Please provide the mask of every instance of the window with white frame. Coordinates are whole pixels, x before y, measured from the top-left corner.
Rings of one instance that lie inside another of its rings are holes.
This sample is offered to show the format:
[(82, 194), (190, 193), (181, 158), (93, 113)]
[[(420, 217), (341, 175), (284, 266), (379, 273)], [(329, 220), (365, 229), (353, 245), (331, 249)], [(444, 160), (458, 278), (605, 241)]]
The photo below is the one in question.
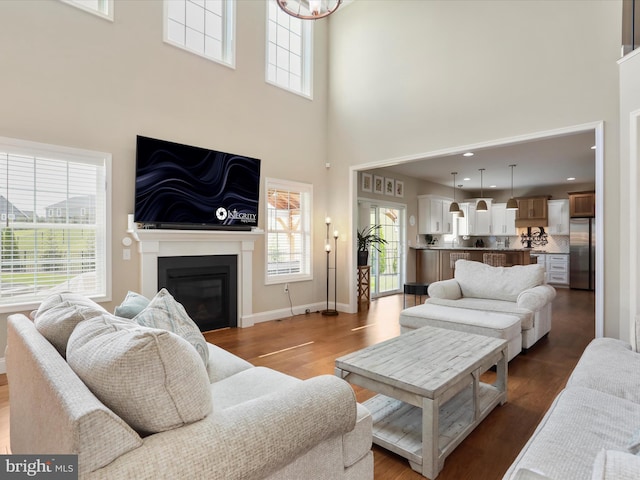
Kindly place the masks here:
[(0, 311), (15, 311), (18, 307), (34, 304), (54, 292), (71, 291), (98, 299), (106, 299), (110, 296), (109, 277), (109, 250), (107, 201), (109, 196), (108, 181), (111, 158), (110, 154), (4, 138), (0, 138), (0, 210), (2, 221), (0, 228)]
[(313, 21), (303, 20), (290, 16), (281, 9), (274, 0), (268, 0), (267, 5), (268, 10), (267, 21), (266, 81), (282, 88), (307, 97), (312, 97), (311, 80), (312, 48), (312, 35)]
[(114, 0), (62, 0), (63, 2), (104, 18), (113, 21), (114, 17)]
[(267, 266), (265, 280), (267, 284), (282, 283), (291, 281), (308, 280), (312, 278), (311, 246), (312, 232), (312, 204), (313, 188), (310, 184), (266, 178), (266, 195), (266, 260)]
[(178, 47), (217, 62), (233, 67), (235, 62), (234, 41), (234, 20), (235, 0), (164, 0), (164, 41)]

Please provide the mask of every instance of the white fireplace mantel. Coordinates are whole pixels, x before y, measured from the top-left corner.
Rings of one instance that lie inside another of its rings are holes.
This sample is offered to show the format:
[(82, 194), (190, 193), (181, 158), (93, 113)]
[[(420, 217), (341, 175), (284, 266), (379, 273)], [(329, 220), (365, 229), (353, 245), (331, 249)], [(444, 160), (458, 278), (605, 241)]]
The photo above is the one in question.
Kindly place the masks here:
[(153, 298), (158, 290), (158, 257), (167, 257), (207, 255), (237, 255), (238, 289), (238, 327), (244, 327), (253, 326), (252, 313), (252, 275), (253, 271), (252, 258), (255, 241), (263, 235), (263, 230), (242, 231), (192, 230), (137, 229), (135, 227), (127, 232), (138, 242), (138, 251), (140, 255), (140, 293), (148, 298)]

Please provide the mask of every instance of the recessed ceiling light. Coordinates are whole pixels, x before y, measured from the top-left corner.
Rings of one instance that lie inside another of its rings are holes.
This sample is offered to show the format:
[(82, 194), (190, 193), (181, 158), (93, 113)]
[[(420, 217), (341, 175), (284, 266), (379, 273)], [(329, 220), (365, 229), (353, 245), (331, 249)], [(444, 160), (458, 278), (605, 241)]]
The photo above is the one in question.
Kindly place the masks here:
[(489, 188), (497, 188), (497, 186), (495, 185), (490, 185)]
[(577, 179), (574, 177), (569, 177), (568, 176), (567, 181), (574, 181)]
[(597, 149), (596, 148), (596, 145), (594, 145), (590, 148), (593, 150)]
[(466, 177), (462, 179), (465, 181), (469, 181), (472, 179), (468, 177)]
[(474, 153), (472, 152), (467, 152), (462, 155), (465, 157), (469, 157), (474, 155)]

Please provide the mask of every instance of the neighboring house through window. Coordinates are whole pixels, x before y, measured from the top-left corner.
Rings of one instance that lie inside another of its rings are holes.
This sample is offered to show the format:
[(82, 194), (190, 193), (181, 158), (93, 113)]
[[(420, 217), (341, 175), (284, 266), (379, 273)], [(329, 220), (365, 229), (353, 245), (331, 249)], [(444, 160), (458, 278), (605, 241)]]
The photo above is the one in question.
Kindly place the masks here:
[(281, 9), (274, 0), (268, 0), (267, 5), (268, 12), (267, 19), (267, 44), (266, 81), (282, 88), (307, 97), (312, 97), (311, 71), (312, 57), (312, 35), (313, 21), (303, 20), (290, 16)]
[(101, 301), (110, 297), (110, 253), (108, 202), (110, 194), (108, 190), (111, 154), (42, 144), (6, 138), (0, 138), (0, 278), (0, 311), (12, 311), (37, 303), (52, 292), (73, 291)]
[(235, 21), (234, 17), (235, 5), (234, 0), (164, 0), (164, 41), (173, 45), (209, 59), (232, 67), (235, 65), (234, 30)]
[(271, 284), (312, 279), (311, 256), (311, 245), (312, 233), (311, 228), (313, 192), (312, 184), (308, 184), (267, 178), (265, 188), (267, 197), (266, 206), (267, 211), (266, 232), (266, 283)]

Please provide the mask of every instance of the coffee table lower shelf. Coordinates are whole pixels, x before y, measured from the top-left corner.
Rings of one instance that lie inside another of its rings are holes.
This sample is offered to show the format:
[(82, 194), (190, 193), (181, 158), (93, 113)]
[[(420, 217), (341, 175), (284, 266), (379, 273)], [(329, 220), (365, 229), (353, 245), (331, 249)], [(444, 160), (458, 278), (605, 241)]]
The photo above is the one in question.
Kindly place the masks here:
[[(412, 470), (423, 472), (422, 443), (422, 409), (384, 395), (379, 394), (363, 403), (371, 413), (373, 420), (373, 443), (393, 452), (409, 460)], [(472, 383), (440, 407), (438, 418), (439, 422), (438, 453), (438, 472), (442, 469), (445, 459), (488, 414), (499, 404), (504, 403), (506, 393), (491, 385), (480, 382), (478, 388), (478, 405), (474, 407)]]

